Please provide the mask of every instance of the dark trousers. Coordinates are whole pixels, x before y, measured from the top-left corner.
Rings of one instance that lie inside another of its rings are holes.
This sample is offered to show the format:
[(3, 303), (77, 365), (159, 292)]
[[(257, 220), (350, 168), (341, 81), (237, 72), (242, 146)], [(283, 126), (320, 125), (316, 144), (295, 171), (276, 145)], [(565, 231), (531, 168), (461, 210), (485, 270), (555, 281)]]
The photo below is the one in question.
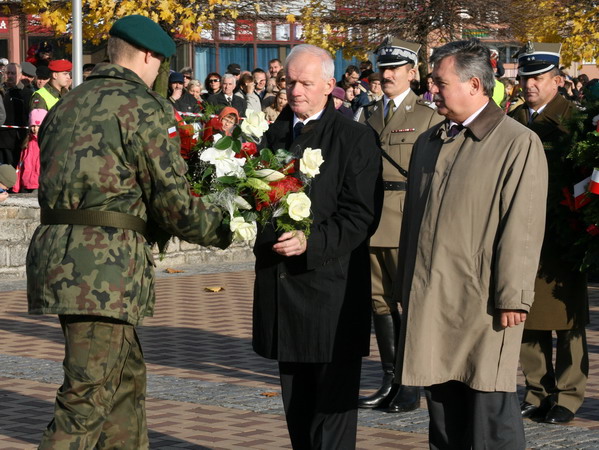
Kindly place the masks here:
[(487, 449), (492, 450), (516, 450), (525, 449), (525, 438), (523, 424), (516, 392), (483, 392), (475, 390), (458, 381), (451, 381), (441, 384), (425, 387), (425, 393), (430, 417), (429, 436), (429, 444), (431, 449), (454, 450), (472, 449), (477, 450)]
[(552, 361), (553, 349), (552, 330), (524, 330), (520, 356), (521, 367), (526, 378), (526, 392), (524, 400), (537, 406), (550, 397), (558, 404), (575, 413), (583, 403), (589, 370), (589, 363), (585, 329), (556, 330), (556, 338), (555, 367)]
[(327, 363), (299, 363), (279, 362), (280, 378), (287, 423), (292, 445), (295, 450), (355, 450), (357, 426), (357, 403), (359, 391), (361, 366), (361, 356), (350, 360)]

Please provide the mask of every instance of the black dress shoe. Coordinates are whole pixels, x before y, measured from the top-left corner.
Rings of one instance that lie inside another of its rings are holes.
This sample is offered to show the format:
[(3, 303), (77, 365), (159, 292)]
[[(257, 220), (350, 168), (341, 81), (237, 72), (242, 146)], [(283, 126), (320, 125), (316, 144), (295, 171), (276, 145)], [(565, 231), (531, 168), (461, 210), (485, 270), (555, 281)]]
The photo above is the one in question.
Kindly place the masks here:
[(523, 418), (528, 418), (532, 415), (538, 410), (539, 410), (539, 407), (527, 402), (524, 401), (520, 404), (521, 414)]
[(550, 409), (552, 405), (550, 401), (543, 401), (540, 406), (536, 406), (530, 403), (523, 401), (520, 405), (521, 412), (522, 418), (528, 418), (532, 420), (539, 420), (543, 421), (546, 415)]
[(549, 411), (546, 415), (544, 421), (545, 423), (558, 424), (562, 424), (567, 423), (573, 420), (575, 414), (568, 409), (562, 406), (555, 404)]
[(390, 403), (386, 411), (388, 413), (398, 413), (412, 411), (420, 407), (420, 387), (407, 386), (401, 385), (397, 394)]

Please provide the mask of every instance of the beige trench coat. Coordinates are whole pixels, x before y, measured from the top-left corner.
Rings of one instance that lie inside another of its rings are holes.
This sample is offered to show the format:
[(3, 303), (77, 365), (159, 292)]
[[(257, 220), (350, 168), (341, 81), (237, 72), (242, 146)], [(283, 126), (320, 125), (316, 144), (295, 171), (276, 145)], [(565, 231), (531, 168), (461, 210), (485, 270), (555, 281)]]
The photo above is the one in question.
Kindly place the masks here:
[(498, 323), (497, 309), (529, 310), (534, 298), (533, 288), (543, 236), (547, 186), (547, 165), (541, 142), (536, 134), (506, 116), (492, 101), (469, 126), (454, 138), (446, 137), (447, 121), (435, 126), (419, 137), (413, 149), (400, 245), (399, 270), (396, 289), (404, 308), (398, 357), (398, 381), (406, 385), (425, 386), (456, 380), (480, 391), (515, 391), (518, 359), (523, 326), (502, 329)]

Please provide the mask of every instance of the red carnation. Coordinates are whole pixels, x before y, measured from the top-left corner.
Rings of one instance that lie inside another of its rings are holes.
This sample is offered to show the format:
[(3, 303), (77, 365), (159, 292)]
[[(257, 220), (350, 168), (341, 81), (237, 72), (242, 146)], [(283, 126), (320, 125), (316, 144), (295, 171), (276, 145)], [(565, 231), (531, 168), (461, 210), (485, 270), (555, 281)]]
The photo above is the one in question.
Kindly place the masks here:
[(301, 181), (293, 176), (287, 176), (280, 180), (274, 181), (269, 183), (271, 190), (267, 192), (269, 200), (265, 202), (261, 202), (256, 204), (256, 210), (259, 211), (263, 208), (277, 202), (282, 198), (289, 192), (295, 192), (301, 189), (303, 185)]
[(256, 154), (257, 152), (257, 146), (255, 143), (251, 142), (244, 142), (242, 144), (240, 152), (235, 155), (236, 158), (250, 157)]
[(217, 133), (222, 131), (222, 124), (218, 117), (212, 117), (204, 126), (204, 128), (202, 140), (205, 142), (212, 140), (212, 136)]

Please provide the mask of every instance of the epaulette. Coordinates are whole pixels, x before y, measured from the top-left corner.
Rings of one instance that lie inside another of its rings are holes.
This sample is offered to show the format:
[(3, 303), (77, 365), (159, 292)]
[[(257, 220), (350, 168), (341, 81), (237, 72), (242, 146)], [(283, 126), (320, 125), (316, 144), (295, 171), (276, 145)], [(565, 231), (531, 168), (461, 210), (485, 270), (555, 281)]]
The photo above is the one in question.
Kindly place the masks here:
[(416, 100), (416, 104), (419, 105), (427, 107), (431, 109), (436, 110), (436, 107), (432, 104), (429, 102), (423, 100), (425, 99), (419, 98)]

